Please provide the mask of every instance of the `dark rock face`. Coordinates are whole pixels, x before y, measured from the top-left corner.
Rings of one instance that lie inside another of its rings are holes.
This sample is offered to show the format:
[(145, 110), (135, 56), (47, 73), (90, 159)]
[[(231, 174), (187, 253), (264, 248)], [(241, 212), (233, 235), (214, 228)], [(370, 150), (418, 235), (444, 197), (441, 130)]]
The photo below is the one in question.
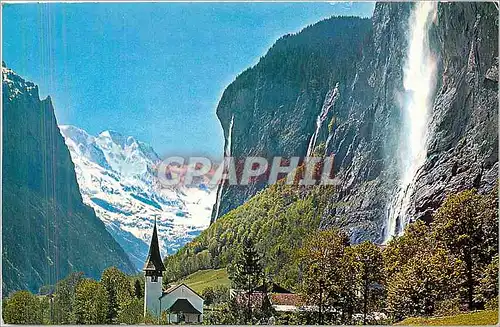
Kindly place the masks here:
[[(278, 40), (257, 65), (245, 71), (225, 90), (217, 109), (217, 114), (224, 130), (226, 148), (230, 144), (230, 154), (234, 157), (259, 156), (270, 158), (277, 156), (305, 156), (311, 136), (316, 127), (316, 119), (324, 103), (328, 93), (339, 82), (342, 94), (344, 89), (350, 87), (345, 81), (354, 79), (357, 63), (362, 54), (361, 50), (369, 35), (371, 24), (370, 20), (350, 17), (327, 19), (307, 28), (295, 35), (288, 35)], [(222, 190), (221, 199), (212, 214), (220, 216), (241, 204), (266, 185), (259, 183), (245, 187), (225, 185)], [(319, 142), (327, 138), (323, 130)], [(230, 134), (231, 119), (234, 115), (233, 128)], [(325, 123), (325, 129), (332, 114), (331, 112)]]
[(2, 286), (5, 297), (12, 290), (28, 289), (36, 293), (41, 285), (52, 284), (72, 271), (83, 271), (87, 276), (97, 278), (106, 267), (115, 266), (127, 272), (136, 271), (125, 253), (106, 230), (104, 225), (95, 215), (94, 210), (83, 204), (70, 155), (58, 128), (50, 98), (40, 100), (37, 86), (21, 78), (3, 65), (2, 70), (3, 104), (3, 165), (2, 196), (3, 204), (2, 217), (3, 249), (2, 253), (3, 273)]
[(416, 218), (430, 219), (433, 209), (443, 201), (446, 194), (468, 188), (475, 188), (482, 192), (487, 192), (495, 186), (498, 180), (498, 21), (498, 12), (492, 3), (467, 3), (461, 4), (445, 3), (440, 5), (438, 12), (438, 25), (436, 36), (441, 62), (441, 71), (438, 82), (439, 87), (436, 94), (431, 121), (429, 127), (430, 135), (427, 160), (417, 176), (411, 211)]
[[(362, 44), (361, 51), (352, 56), (348, 66), (334, 60), (329, 65), (344, 65), (344, 74), (335, 75), (335, 67), (328, 67), (333, 73), (327, 78), (308, 75), (301, 87), (290, 89), (287, 93), (272, 87), (286, 83), (281, 77), (256, 73), (264, 69), (257, 66), (242, 74), (227, 88), (217, 110), (228, 144), (230, 119), (234, 116), (231, 145), (231, 156), (257, 155), (272, 156), (305, 155), (311, 136), (315, 133), (317, 117), (337, 83), (339, 94), (318, 134), (316, 145), (324, 142), (326, 155), (335, 154), (335, 168), (341, 184), (331, 202), (345, 202), (346, 205), (322, 213), (322, 229), (338, 225), (348, 232), (353, 242), (359, 242), (367, 239), (379, 242), (383, 240), (385, 224), (392, 200), (398, 191), (399, 169), (399, 139), (403, 135), (401, 109), (403, 89), (403, 71), (408, 43), (408, 19), (412, 8), (410, 3), (377, 3), (370, 29), (359, 27), (359, 39), (350, 36), (337, 42), (347, 42), (352, 45)], [(438, 5), (437, 21), (430, 31), (431, 44), (438, 59), (437, 85), (429, 124), (428, 151), (425, 163), (418, 171), (411, 189), (409, 213), (412, 219), (429, 219), (448, 193), (475, 187), (481, 192), (489, 191), (497, 182), (498, 166), (498, 98), (498, 12), (492, 3), (442, 3)], [(255, 184), (247, 188), (224, 185), (218, 217), (239, 205), (266, 185)], [(321, 85), (317, 93), (302, 86), (311, 84), (310, 79)], [(335, 18), (323, 22), (335, 30)], [(309, 62), (286, 68), (296, 69), (313, 64)], [(300, 34), (287, 37), (291, 44)], [(325, 47), (330, 40), (316, 41)], [(272, 54), (272, 48), (263, 60)], [(309, 46), (305, 51), (314, 52)], [(311, 94), (317, 94), (314, 102)]]

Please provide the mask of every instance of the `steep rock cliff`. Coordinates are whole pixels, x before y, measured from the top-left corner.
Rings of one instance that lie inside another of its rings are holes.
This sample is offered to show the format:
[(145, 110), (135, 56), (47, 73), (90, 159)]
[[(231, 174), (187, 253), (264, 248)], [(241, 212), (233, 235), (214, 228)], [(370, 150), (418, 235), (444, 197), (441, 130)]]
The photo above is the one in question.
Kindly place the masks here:
[(438, 26), (436, 30), (435, 41), (440, 58), (440, 74), (438, 74), (438, 87), (434, 101), (433, 112), (429, 127), (430, 137), (426, 161), (416, 178), (410, 211), (415, 217), (429, 220), (434, 209), (443, 201), (446, 194), (469, 188), (475, 188), (484, 193), (492, 189), (498, 181), (498, 12), (493, 3), (442, 3), (438, 11)]
[[(267, 158), (278, 156), (305, 156), (313, 132), (316, 128), (316, 120), (323, 107), (328, 106), (338, 82), (341, 96), (350, 85), (355, 76), (357, 65), (362, 55), (363, 44), (367, 42), (371, 28), (371, 20), (352, 17), (339, 17), (325, 20), (306, 28), (298, 34), (285, 36), (278, 40), (258, 64), (239, 75), (234, 82), (227, 87), (218, 105), (217, 114), (224, 130), (226, 154), (238, 158), (249, 156), (261, 156)], [(265, 186), (262, 182), (248, 186), (237, 186), (225, 185), (220, 191), (220, 198), (214, 207), (213, 220), (241, 204)], [(323, 125), (327, 125), (334, 113), (330, 111)], [(323, 129), (317, 145), (326, 137)]]
[(83, 271), (87, 276), (97, 278), (106, 267), (115, 266), (126, 272), (134, 273), (135, 269), (123, 250), (106, 230), (104, 225), (96, 216), (93, 209), (83, 204), (69, 152), (59, 131), (50, 97), (40, 101), (37, 85), (25, 80), (3, 65), (2, 70), (3, 105), (2, 220), (2, 266), (3, 272), (2, 285), (4, 297), (12, 290), (27, 289), (37, 292), (40, 286), (54, 283), (72, 271)]
[[(332, 197), (331, 202), (346, 202), (346, 206), (329, 208), (322, 212), (321, 228), (339, 226), (346, 230), (354, 242), (370, 239), (379, 242), (384, 240), (386, 220), (398, 187), (401, 171), (397, 168), (399, 164), (399, 140), (406, 131), (402, 128), (403, 70), (408, 44), (409, 18), (413, 4), (403, 3), (378, 3), (375, 9), (371, 30), (359, 22), (357, 34), (336, 41), (347, 42), (352, 50), (361, 45), (360, 51), (336, 54), (349, 56), (349, 61), (339, 61), (338, 57), (330, 58), (327, 75), (319, 75), (309, 68), (310, 74), (298, 75), (306, 67), (314, 67), (318, 59), (311, 55), (315, 50), (311, 45), (304, 49), (312, 61), (301, 61), (291, 66), (283, 59), (293, 55), (288, 48), (282, 56), (279, 67), (290, 76), (299, 76), (298, 85), (316, 85), (309, 88), (284, 88), (289, 82), (285, 75), (264, 73), (266, 60), (271, 61), (282, 39), (269, 52), (258, 65), (243, 73), (226, 89), (217, 109), (226, 140), (226, 153), (236, 157), (249, 155), (274, 156), (305, 156), (311, 139), (316, 134), (316, 150), (324, 154), (335, 154), (335, 169), (341, 183)], [(430, 219), (433, 212), (449, 192), (475, 187), (481, 192), (488, 191), (497, 182), (498, 162), (498, 102), (497, 95), (498, 73), (498, 12), (493, 3), (439, 3), (437, 17), (428, 34), (438, 62), (437, 85), (429, 118), (427, 156), (412, 182), (408, 212), (411, 219)], [(266, 185), (255, 184), (249, 187), (223, 185), (213, 218), (219, 217), (241, 204)], [(325, 123), (318, 128), (315, 121), (325, 107), (330, 107)], [(322, 48), (332, 44), (332, 40), (318, 35), (310, 34)], [(315, 25), (300, 33), (283, 39), (293, 45), (294, 39), (314, 31)], [(336, 18), (319, 23), (330, 26), (330, 33), (339, 32)], [(333, 103), (329, 103), (334, 92), (338, 93)], [(342, 68), (342, 74), (335, 73)]]

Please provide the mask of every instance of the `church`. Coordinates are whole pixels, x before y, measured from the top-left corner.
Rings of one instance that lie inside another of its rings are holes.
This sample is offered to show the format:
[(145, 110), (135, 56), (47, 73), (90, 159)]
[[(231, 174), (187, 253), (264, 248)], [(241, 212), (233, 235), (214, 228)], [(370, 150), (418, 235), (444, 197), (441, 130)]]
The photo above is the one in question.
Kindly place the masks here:
[(164, 290), (162, 284), (163, 278), (162, 274), (166, 270), (162, 258), (160, 254), (156, 222), (156, 218), (155, 221), (148, 255), (143, 270), (145, 274), (144, 311), (145, 317), (148, 312), (156, 317), (162, 316), (166, 318), (167, 322), (176, 323), (198, 323), (203, 321), (203, 298), (185, 284), (175, 285), (170, 286), (167, 290)]

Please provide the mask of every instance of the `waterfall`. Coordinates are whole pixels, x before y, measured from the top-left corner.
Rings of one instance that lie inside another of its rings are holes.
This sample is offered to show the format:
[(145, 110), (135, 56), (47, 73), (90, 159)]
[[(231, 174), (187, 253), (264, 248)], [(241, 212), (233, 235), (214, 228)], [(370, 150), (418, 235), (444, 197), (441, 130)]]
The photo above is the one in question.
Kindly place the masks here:
[(225, 148), (225, 157), (230, 157), (231, 155), (231, 149), (232, 135), (234, 123), (234, 113), (231, 118), (231, 119), (228, 132), (228, 141)]
[(316, 129), (310, 140), (307, 151), (307, 157), (311, 156), (315, 148), (318, 135), (323, 123), (326, 119), (328, 115), (330, 109), (334, 106), (335, 102), (338, 97), (339, 93), (338, 89), (339, 85), (337, 81), (334, 89), (329, 91), (326, 96), (324, 103), (320, 112), (317, 117), (316, 122)]
[[(234, 123), (234, 113), (231, 118), (231, 119), (228, 132), (228, 137), (226, 145), (224, 151), (224, 155), (223, 162), (220, 164), (225, 166), (223, 171), (226, 171), (228, 163), (226, 159), (227, 158), (231, 157), (231, 150), (232, 134)], [(215, 214), (212, 219), (211, 223), (215, 221), (218, 217), (221, 199), (222, 195), (223, 183), (222, 181), (221, 183), (217, 189), (216, 202), (216, 210)]]
[(424, 164), (427, 153), (427, 130), (429, 113), (432, 105), (435, 83), (436, 61), (430, 48), (429, 39), (429, 30), (436, 16), (437, 8), (437, 2), (422, 1), (415, 4), (409, 19), (409, 44), (404, 69), (403, 83), (405, 94), (402, 107), (403, 129), (400, 140), (399, 151), (401, 156), (400, 167), (400, 176), (398, 193), (390, 204), (385, 230), (384, 241), (388, 241), (394, 236), (402, 233), (409, 219), (407, 213), (410, 203), (410, 197), (413, 192), (413, 182), (419, 168)]

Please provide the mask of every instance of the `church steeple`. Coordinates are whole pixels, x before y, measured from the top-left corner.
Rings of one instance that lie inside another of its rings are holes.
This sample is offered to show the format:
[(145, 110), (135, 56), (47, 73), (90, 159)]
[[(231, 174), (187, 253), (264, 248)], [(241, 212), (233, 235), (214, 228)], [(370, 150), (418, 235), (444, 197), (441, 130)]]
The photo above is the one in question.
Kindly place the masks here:
[(154, 227), (149, 250), (149, 253), (144, 266), (143, 271), (145, 271), (146, 276), (161, 276), (162, 272), (166, 270), (161, 257), (160, 252), (158, 238), (157, 234), (156, 217), (155, 218)]

